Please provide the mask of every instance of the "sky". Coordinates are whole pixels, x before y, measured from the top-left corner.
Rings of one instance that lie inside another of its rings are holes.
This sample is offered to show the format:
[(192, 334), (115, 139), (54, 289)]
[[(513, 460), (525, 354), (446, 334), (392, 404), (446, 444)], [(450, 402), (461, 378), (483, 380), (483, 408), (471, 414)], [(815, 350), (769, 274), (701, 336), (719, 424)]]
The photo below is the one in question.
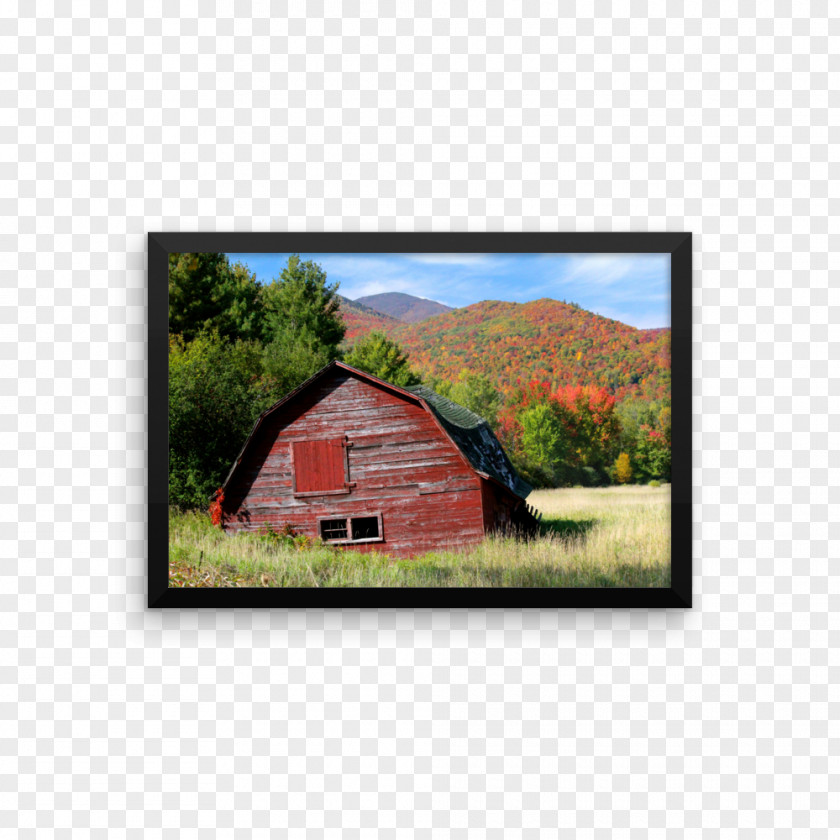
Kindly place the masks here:
[[(462, 307), (484, 300), (499, 300), (524, 303), (546, 297), (576, 303), (585, 309), (638, 328), (670, 327), (670, 254), (544, 254), (490, 253), (393, 254), (300, 253), (301, 259), (315, 261), (326, 271), (328, 282), (339, 282), (339, 294), (351, 299), (386, 292), (401, 292), (438, 301), (452, 307)], [(245, 263), (261, 282), (271, 282), (288, 262), (288, 254), (231, 253), (230, 261)]]

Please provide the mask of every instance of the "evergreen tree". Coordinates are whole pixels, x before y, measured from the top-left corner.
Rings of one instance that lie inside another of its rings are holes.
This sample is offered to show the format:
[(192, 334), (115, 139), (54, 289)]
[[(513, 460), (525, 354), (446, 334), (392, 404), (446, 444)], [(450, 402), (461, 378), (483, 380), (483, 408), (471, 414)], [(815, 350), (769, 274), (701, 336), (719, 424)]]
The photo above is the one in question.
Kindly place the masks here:
[(230, 266), (231, 289), (231, 302), (226, 314), (230, 322), (230, 328), (233, 333), (232, 337), (246, 340), (259, 341), (262, 337), (264, 326), (264, 310), (261, 300), (261, 285), (257, 282), (256, 275), (240, 262)]
[(216, 330), (221, 338), (257, 339), (262, 331), (262, 309), (259, 299), (259, 286), (254, 275), (243, 265), (231, 266), (224, 253), (182, 253), (169, 255), (169, 332), (190, 341), (202, 332)]
[(338, 346), (344, 337), (345, 327), (339, 312), (338, 284), (328, 285), (326, 272), (313, 261), (302, 261), (298, 255), (292, 255), (277, 279), (262, 288), (260, 298), (264, 316), (262, 324), (265, 347), (263, 355), (265, 385), (274, 400), (279, 399), (331, 361), (342, 356)]
[(264, 310), (263, 338), (267, 345), (281, 338), (285, 342), (298, 339), (310, 347), (320, 346), (330, 360), (339, 357), (339, 345), (345, 335), (345, 325), (339, 313), (338, 284), (328, 285), (326, 272), (313, 261), (301, 261), (299, 255), (292, 255), (278, 278), (262, 288), (260, 297)]

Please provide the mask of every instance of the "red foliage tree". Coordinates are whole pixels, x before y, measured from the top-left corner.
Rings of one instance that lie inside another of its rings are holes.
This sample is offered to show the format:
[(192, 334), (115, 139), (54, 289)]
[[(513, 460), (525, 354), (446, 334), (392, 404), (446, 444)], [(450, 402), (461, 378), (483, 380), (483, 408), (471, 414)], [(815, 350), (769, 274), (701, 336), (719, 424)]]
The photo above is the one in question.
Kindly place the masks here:
[(552, 396), (552, 401), (569, 438), (572, 442), (571, 449), (577, 456), (575, 465), (601, 467), (613, 461), (613, 450), (617, 442), (620, 431), (620, 422), (615, 413), (616, 400), (604, 387), (575, 385), (560, 387)]

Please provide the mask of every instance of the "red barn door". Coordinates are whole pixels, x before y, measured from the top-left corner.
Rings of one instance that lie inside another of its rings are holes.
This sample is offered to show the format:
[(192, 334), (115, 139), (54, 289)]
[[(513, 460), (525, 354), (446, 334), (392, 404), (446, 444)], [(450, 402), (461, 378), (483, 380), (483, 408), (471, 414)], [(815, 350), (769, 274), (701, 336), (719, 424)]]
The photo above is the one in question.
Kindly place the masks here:
[(293, 489), (296, 496), (350, 493), (350, 486), (347, 462), (347, 443), (343, 437), (333, 439), (292, 442)]

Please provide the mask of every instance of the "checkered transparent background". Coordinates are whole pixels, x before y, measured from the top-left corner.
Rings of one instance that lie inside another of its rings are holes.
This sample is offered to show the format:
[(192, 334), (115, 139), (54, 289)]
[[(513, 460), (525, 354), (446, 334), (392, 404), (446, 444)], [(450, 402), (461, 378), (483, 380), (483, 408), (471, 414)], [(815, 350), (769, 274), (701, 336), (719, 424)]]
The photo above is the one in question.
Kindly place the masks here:
[[(840, 829), (840, 585), (838, 359), (839, 294), (829, 279), (831, 253), (837, 253), (840, 22), (828, 2), (695, 3), (684, 20), (659, 3), (308, 3), (288, 19), (266, 2), (8, 2), (0, 4), (0, 166), (2, 170), (2, 604), (0, 628), (0, 835), (28, 837), (350, 837), (555, 837), (566, 828), (585, 838), (837, 837)], [(150, 612), (145, 610), (146, 316), (145, 233), (151, 230), (357, 230), (686, 230), (694, 232), (695, 610), (688, 612)]]

